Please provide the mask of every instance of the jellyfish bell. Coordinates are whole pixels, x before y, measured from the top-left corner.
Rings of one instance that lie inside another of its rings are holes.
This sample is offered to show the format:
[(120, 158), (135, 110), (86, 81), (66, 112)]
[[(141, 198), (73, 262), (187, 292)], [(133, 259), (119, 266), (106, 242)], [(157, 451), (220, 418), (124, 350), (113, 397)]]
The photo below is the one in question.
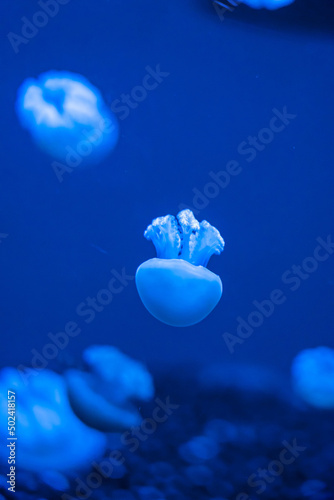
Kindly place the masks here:
[(334, 349), (326, 346), (320, 346), (313, 348), (305, 349), (299, 352), (294, 359), (291, 367), (293, 387), (297, 395), (310, 405), (322, 409), (334, 409)]
[(259, 9), (264, 8), (268, 9), (269, 10), (275, 10), (286, 6), (289, 5), (295, 1), (293, 0), (243, 0), (243, 3), (253, 8)]
[[(65, 381), (61, 376), (50, 370), (45, 369), (29, 380), (29, 385), (24, 382), (18, 370), (11, 367), (5, 367), (0, 370), (0, 423), (3, 429), (8, 425), (8, 402), (7, 393), (8, 389), (17, 394), (17, 403), (15, 417), (17, 441), (17, 452), (16, 463), (19, 469), (36, 473), (43, 473), (47, 471), (56, 471), (70, 473), (88, 468), (93, 460), (101, 458), (105, 452), (106, 444), (106, 438), (104, 434), (87, 426), (75, 416), (70, 406)], [(5, 448), (1, 447), (0, 452), (0, 467), (7, 462), (8, 454)]]
[(68, 167), (80, 167), (98, 163), (108, 155), (116, 145), (119, 133), (117, 120), (113, 114), (106, 106), (99, 91), (86, 79), (80, 75), (68, 72), (51, 71), (40, 75), (37, 79), (29, 78), (24, 81), (18, 91), (16, 105), (16, 111), (22, 126), (29, 131), (37, 145), (55, 159), (65, 162)]
[(207, 263), (213, 254), (220, 254), (224, 248), (224, 241), (217, 229), (212, 226), (206, 221), (198, 222), (191, 211), (187, 209), (180, 212), (176, 218), (171, 215), (155, 218), (143, 235), (154, 243), (157, 253), (157, 258), (150, 259), (139, 266), (136, 273), (136, 284), (139, 295), (147, 310), (156, 318), (166, 324), (179, 327), (190, 326), (203, 320), (215, 308), (221, 297), (223, 288), (221, 278), (206, 268)]
[(196, 266), (181, 259), (173, 259), (167, 260), (155, 258), (144, 263), (137, 269), (136, 282), (139, 295), (146, 308), (154, 317), (171, 326), (188, 326), (198, 323), (208, 315), (218, 303), (222, 294), (222, 284), (220, 278), (203, 266)]
[(234, 10), (241, 2), (248, 6), (257, 9), (265, 8), (269, 10), (275, 10), (289, 5), (295, 1), (293, 0), (214, 0), (214, 3), (229, 10)]
[(140, 424), (142, 419), (138, 409), (138, 402), (148, 401), (154, 396), (154, 389), (152, 377), (143, 364), (130, 358), (114, 347), (107, 345), (92, 345), (84, 351), (83, 358), (88, 368), (88, 372), (75, 369), (66, 370), (65, 374), (71, 406), (76, 415), (85, 423), (91, 427), (107, 432), (113, 432), (126, 429)]

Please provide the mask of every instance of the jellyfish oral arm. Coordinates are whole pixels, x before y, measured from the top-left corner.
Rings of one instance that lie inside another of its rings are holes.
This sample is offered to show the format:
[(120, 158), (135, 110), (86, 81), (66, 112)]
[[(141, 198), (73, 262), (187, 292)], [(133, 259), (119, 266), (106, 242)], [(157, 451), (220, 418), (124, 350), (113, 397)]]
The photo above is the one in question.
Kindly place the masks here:
[(213, 253), (218, 255), (223, 251), (225, 243), (218, 230), (212, 226), (206, 221), (198, 222), (191, 211), (187, 209), (180, 212), (176, 217), (169, 215), (155, 219), (145, 232), (144, 235), (147, 239), (152, 241), (156, 248), (158, 258), (167, 259), (182, 259), (196, 266), (200, 265), (206, 266)]

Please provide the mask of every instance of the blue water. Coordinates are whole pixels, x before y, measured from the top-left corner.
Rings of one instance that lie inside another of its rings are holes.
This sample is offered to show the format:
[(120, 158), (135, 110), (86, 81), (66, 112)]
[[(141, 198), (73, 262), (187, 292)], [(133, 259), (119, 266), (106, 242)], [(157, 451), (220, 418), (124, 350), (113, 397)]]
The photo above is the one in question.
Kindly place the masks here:
[[(1, 176), (0, 189), (1, 337), (0, 366), (30, 365), (35, 352), (41, 353), (51, 334), (63, 331), (70, 320), (76, 322), (80, 331), (48, 366), (56, 368), (79, 359), (83, 350), (93, 343), (114, 345), (129, 356), (149, 365), (175, 367), (183, 364), (244, 363), (273, 368), (287, 377), (294, 357), (302, 349), (323, 345), (334, 348), (334, 249), (319, 251), (324, 260), (310, 260), (320, 243), (334, 238), (333, 220), (334, 200), (333, 96), (334, 72), (333, 7), (329, 1), (296, 0), (295, 4), (276, 12), (254, 11), (241, 5), (221, 19), (209, 0), (160, 1), (71, 0), (30, 39), (13, 49), (7, 33), (21, 34), (25, 16), (30, 21), (38, 8), (38, 2), (2, 0), (1, 53)], [(188, 328), (172, 328), (151, 317), (140, 301), (133, 278), (138, 265), (155, 255), (154, 246), (143, 237), (143, 232), (155, 217), (176, 213), (184, 207), (192, 208), (199, 220), (205, 219), (220, 230), (226, 244), (223, 254), (211, 258), (208, 268), (221, 277), (225, 289), (220, 303), (203, 322)], [(15, 112), (16, 91), (24, 80), (50, 70), (64, 70), (84, 75), (100, 92), (119, 120), (120, 137), (116, 148), (101, 164), (64, 173), (61, 183), (52, 166), (52, 159), (35, 146), (28, 132), (21, 127)], [(127, 276), (124, 288), (104, 309), (89, 316), (78, 315), (78, 307), (106, 286), (114, 271)], [(237, 325), (258, 309), (253, 303), (274, 298), (280, 297), (268, 315), (230, 350), (226, 342), (226, 332), (237, 336)], [(164, 73), (158, 85), (132, 107), (116, 111), (115, 100), (133, 91), (151, 70)], [(240, 166), (226, 187), (208, 185), (233, 160)], [(284, 113), (283, 128), (278, 132), (262, 132)], [(261, 134), (259, 150), (248, 144), (250, 136)], [(294, 266), (304, 266), (303, 276), (298, 278)]]
[[(83, 324), (83, 332), (70, 345), (71, 352), (78, 353), (93, 341), (109, 342), (142, 359), (171, 362), (189, 360), (231, 360), (221, 336), (225, 331), (235, 333), (237, 316), (246, 317), (254, 308), (252, 301), (266, 299), (274, 288), (282, 288), (281, 275), (313, 254), (317, 237), (325, 238), (332, 230), (333, 193), (332, 100), (331, 96), (333, 39), (326, 29), (328, 22), (312, 27), (312, 11), (301, 25), (290, 23), (288, 9), (269, 14), (242, 8), (226, 15), (223, 23), (209, 2), (89, 2), (70, 1), (16, 54), (5, 36), (10, 31), (20, 34), (23, 16), (31, 19), (36, 10), (35, 2), (3, 2), (2, 57), (5, 74), (1, 92), (2, 132), (1, 232), (9, 234), (2, 242), (2, 334), (6, 349), (2, 350), (2, 363), (17, 363), (31, 358), (30, 350), (44, 346), (49, 331), (63, 330), (65, 323), (76, 318), (76, 306), (105, 286), (112, 268), (134, 275), (137, 266), (155, 254), (141, 234), (154, 217), (177, 212), (180, 204), (192, 205), (194, 187), (201, 191), (210, 180), (209, 172), (224, 169), (227, 161), (238, 160), (243, 170), (199, 214), (220, 229), (227, 243), (223, 256), (212, 259), (209, 267), (223, 278), (224, 292), (220, 305), (204, 323), (181, 331), (157, 323), (141, 305), (133, 282), (89, 325)], [(154, 69), (158, 65), (170, 75), (120, 122), (121, 138), (115, 151), (100, 166), (68, 175), (59, 183), (49, 159), (32, 144), (29, 134), (20, 128), (14, 109), (16, 90), (24, 79), (54, 68), (81, 73), (99, 88), (109, 103), (141, 84), (148, 65)], [(234, 354), (234, 358), (287, 368), (297, 351), (308, 346), (332, 343), (334, 280), (334, 260), (328, 259), (293, 294), (285, 284), (287, 300)], [(273, 108), (284, 109), (297, 116), (250, 164), (237, 151), (240, 143), (269, 124)], [(302, 2), (298, 3), (298, 13), (304, 14)]]

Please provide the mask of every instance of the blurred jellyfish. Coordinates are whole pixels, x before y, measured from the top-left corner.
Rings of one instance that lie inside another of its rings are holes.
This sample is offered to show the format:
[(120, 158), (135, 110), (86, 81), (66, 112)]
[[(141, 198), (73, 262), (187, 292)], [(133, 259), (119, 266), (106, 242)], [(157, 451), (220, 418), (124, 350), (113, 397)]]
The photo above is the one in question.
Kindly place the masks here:
[[(54, 471), (70, 473), (90, 466), (92, 460), (99, 458), (103, 455), (106, 445), (106, 438), (103, 434), (84, 425), (74, 414), (68, 401), (65, 383), (60, 375), (48, 370), (44, 370), (31, 380), (28, 386), (24, 384), (18, 371), (13, 368), (3, 368), (0, 373), (0, 421), (2, 429), (7, 429), (7, 389), (16, 392), (16, 430), (17, 444), (16, 465), (18, 469), (44, 474), (48, 471)], [(1, 447), (0, 456), (0, 463), (7, 463), (8, 453), (6, 447)]]
[(204, 462), (211, 459), (216, 457), (218, 454), (220, 449), (219, 445), (215, 440), (208, 436), (200, 435), (192, 438), (187, 442), (183, 444), (179, 447), (179, 453), (182, 458), (187, 462), (195, 464)]
[(90, 82), (80, 75), (67, 72), (51, 71), (40, 75), (37, 79), (29, 78), (24, 81), (18, 91), (16, 109), (20, 121), (23, 127), (28, 129), (37, 145), (55, 159), (65, 162), (67, 166), (74, 167), (98, 163), (114, 148), (118, 138), (118, 125), (115, 117), (105, 104), (100, 93)]
[(92, 427), (109, 432), (123, 429), (140, 424), (142, 419), (133, 402), (138, 401), (147, 401), (153, 397), (154, 389), (151, 375), (142, 364), (128, 357), (112, 346), (92, 345), (84, 351), (83, 358), (89, 368), (88, 372), (71, 369), (64, 373), (67, 381), (70, 401), (73, 409), (79, 418)]
[(213, 0), (216, 4), (226, 8), (229, 10), (234, 10), (235, 7), (241, 3), (243, 3), (253, 8), (257, 9), (266, 8), (270, 10), (274, 10), (288, 5), (294, 2), (294, 0)]
[(212, 226), (206, 221), (198, 222), (191, 211), (187, 209), (180, 212), (176, 218), (171, 215), (156, 218), (143, 234), (147, 239), (152, 241), (156, 248), (157, 258), (150, 259), (139, 266), (136, 273), (136, 284), (139, 295), (147, 310), (157, 319), (171, 326), (189, 326), (197, 323), (204, 319), (216, 306), (222, 295), (222, 283), (219, 277), (205, 267), (213, 254), (220, 254), (224, 248), (224, 241), (217, 229)]
[(318, 408), (334, 408), (334, 349), (322, 346), (317, 348), (307, 349), (300, 352), (295, 358), (292, 365), (292, 380), (294, 388), (297, 394), (309, 404)]
[(266, 8), (270, 10), (274, 10), (279, 8), (284, 7), (294, 2), (294, 0), (242, 0), (244, 1), (242, 2), (251, 7), (258, 9), (262, 8)]

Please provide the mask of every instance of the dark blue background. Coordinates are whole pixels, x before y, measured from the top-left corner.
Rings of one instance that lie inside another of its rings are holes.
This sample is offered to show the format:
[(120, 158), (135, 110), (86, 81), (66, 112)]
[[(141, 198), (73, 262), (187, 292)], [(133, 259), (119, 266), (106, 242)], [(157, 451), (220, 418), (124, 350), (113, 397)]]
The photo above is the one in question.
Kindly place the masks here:
[[(221, 21), (208, 0), (139, 1), (72, 0), (26, 45), (21, 45), (17, 56), (7, 40), (7, 32), (21, 33), (23, 15), (30, 19), (39, 7), (36, 2), (2, 0), (1, 159), (0, 232), (9, 234), (0, 245), (1, 279), (1, 365), (29, 364), (33, 347), (40, 351), (48, 341), (47, 333), (61, 331), (69, 320), (78, 320), (83, 332), (71, 341), (63, 356), (80, 357), (81, 350), (92, 343), (111, 343), (134, 357), (147, 362), (174, 363), (192, 361), (253, 362), (288, 369), (294, 355), (302, 348), (324, 344), (333, 346), (334, 292), (334, 255), (325, 262), (293, 293), (281, 281), (282, 273), (313, 254), (317, 237), (325, 237), (333, 231), (333, 128), (334, 40), (330, 33), (329, 2), (297, 2), (294, 6), (271, 13), (254, 11), (241, 6)], [(89, 326), (74, 313), (78, 304), (107, 285), (111, 268), (134, 275), (137, 265), (155, 255), (154, 247), (143, 238), (143, 231), (153, 218), (169, 213), (176, 214), (181, 203), (192, 205), (193, 187), (202, 190), (209, 180), (209, 171), (219, 171), (232, 159), (239, 160), (243, 170), (198, 216), (219, 228), (227, 244), (223, 255), (211, 259), (209, 268), (220, 275), (225, 286), (222, 300), (208, 319), (191, 328), (179, 329), (166, 326), (149, 316), (137, 294), (133, 280)], [(114, 152), (99, 166), (67, 174), (59, 184), (49, 158), (34, 146), (28, 133), (19, 126), (14, 107), (17, 89), (25, 78), (50, 70), (66, 70), (82, 74), (101, 90), (108, 104), (142, 82), (147, 64), (171, 73), (120, 125), (120, 140)], [(247, 317), (254, 308), (252, 301), (266, 299), (275, 287), (285, 291), (287, 299), (231, 356), (221, 336), (225, 331), (235, 333), (237, 316)], [(298, 116), (249, 164), (237, 152), (238, 144), (268, 125), (274, 108), (284, 108)]]

